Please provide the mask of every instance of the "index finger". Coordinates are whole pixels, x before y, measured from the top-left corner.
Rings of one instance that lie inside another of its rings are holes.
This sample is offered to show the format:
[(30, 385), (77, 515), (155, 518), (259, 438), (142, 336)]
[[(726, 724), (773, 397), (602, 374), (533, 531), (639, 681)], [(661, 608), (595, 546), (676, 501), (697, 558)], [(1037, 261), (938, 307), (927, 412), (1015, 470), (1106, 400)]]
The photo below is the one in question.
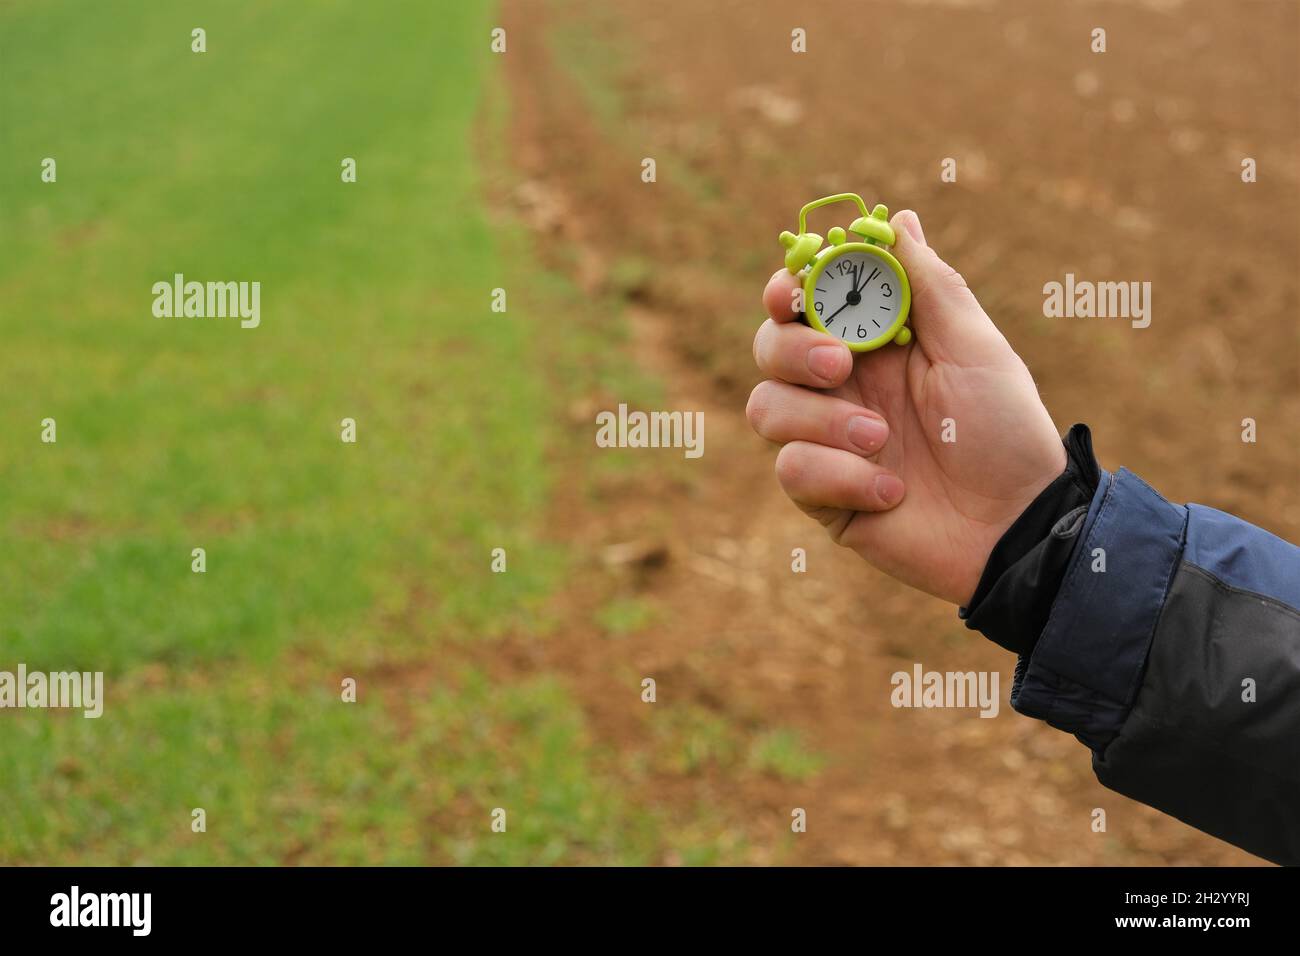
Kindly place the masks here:
[(763, 303), (769, 316), (778, 323), (788, 322), (794, 319), (798, 313), (795, 308), (796, 296), (802, 284), (798, 277), (790, 273), (788, 269), (782, 268), (771, 277), (763, 293)]

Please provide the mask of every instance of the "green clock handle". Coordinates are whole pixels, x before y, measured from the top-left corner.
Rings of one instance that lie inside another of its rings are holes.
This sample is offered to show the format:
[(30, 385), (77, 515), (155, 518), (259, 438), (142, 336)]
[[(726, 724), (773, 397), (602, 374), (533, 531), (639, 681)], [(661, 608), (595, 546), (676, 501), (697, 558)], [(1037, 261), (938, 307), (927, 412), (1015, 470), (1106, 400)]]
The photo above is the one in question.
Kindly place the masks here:
[(852, 193), (840, 193), (812, 201), (802, 207), (799, 216), (799, 230), (800, 234), (806, 233), (806, 220), (809, 213), (819, 208), (839, 202), (852, 201), (857, 205), (863, 218), (869, 216), (865, 203), (859, 195)]
[[(860, 236), (870, 245), (892, 246), (897, 238), (888, 221), (889, 213), (886, 206), (878, 203), (869, 213), (865, 203), (859, 195), (852, 193), (840, 193), (814, 200), (803, 206), (799, 212), (798, 235), (783, 230), (779, 238), (782, 245), (786, 250), (785, 265), (792, 274), (797, 274), (813, 259), (823, 242), (822, 236), (807, 231), (807, 215), (818, 208), (836, 203), (848, 201), (855, 203), (862, 215), (849, 226), (850, 231)], [(831, 240), (837, 244), (843, 240), (843, 230), (837, 227)]]

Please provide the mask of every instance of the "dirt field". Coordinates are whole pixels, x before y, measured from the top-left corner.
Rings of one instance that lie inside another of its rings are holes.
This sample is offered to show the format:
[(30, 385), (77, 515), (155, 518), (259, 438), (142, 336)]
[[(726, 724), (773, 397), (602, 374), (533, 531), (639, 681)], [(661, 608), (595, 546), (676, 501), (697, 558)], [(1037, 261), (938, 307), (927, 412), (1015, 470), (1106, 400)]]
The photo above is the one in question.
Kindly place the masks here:
[[(1104, 467), (1130, 466), (1169, 497), (1225, 508), (1293, 540), (1300, 535), (1296, 425), (1300, 422), (1298, 5), (1288, 2), (1046, 4), (1030, 1), (795, 4), (765, 0), (707, 3), (507, 0), (511, 174), (489, 184), (503, 216), (526, 218), (549, 266), (564, 270), (597, 308), (621, 309), (633, 332), (628, 354), (664, 385), (663, 407), (705, 411), (708, 452), (697, 462), (664, 459), (624, 473), (603, 469), (590, 439), (592, 413), (626, 398), (599, 392), (575, 411), (568, 487), (551, 520), (553, 534), (587, 556), (557, 601), (554, 637), (510, 642), (493, 666), (512, 670), (553, 669), (565, 675), (607, 748), (646, 734), (652, 718), (628, 687), (653, 674), (663, 703), (688, 702), (749, 732), (775, 724), (796, 728), (827, 762), (803, 782), (756, 774), (741, 786), (706, 762), (689, 772), (653, 768), (642, 798), (672, 816), (710, 806), (748, 862), (871, 864), (1252, 864), (1256, 859), (1104, 789), (1093, 779), (1086, 749), (1071, 738), (1013, 713), (1005, 701), (1014, 660), (961, 625), (951, 607), (897, 585), (833, 544), (782, 496), (772, 475), (773, 450), (750, 433), (742, 408), (756, 377), (749, 350), (763, 281), (781, 261), (776, 237), (809, 198), (846, 189), (921, 215), (930, 243), (961, 272), (1029, 365), (1058, 426), (1089, 422)], [(1000, 670), (1004, 706), (995, 720), (968, 711), (892, 709), (888, 676), (918, 661), (935, 670)], [(1152, 282), (1153, 324), (1138, 331), (1122, 320), (1044, 319), (1041, 287), (1066, 275)], [(653, 622), (620, 641), (604, 639), (593, 621), (599, 608), (619, 598), (654, 607)], [(790, 808), (807, 808), (808, 833), (790, 836)], [(814, 574), (791, 574), (790, 553), (803, 546)], [(612, 560), (607, 547), (638, 542), (632, 561)], [(1089, 51), (1090, 30), (1107, 29), (1107, 53)], [(1259, 182), (1241, 182), (1242, 157), (1258, 161)], [(793, 28), (807, 29), (808, 53), (790, 52)], [(1242, 418), (1258, 421), (1258, 443), (1240, 441)], [(939, 181), (944, 157), (957, 159), (958, 182)], [(641, 182), (642, 158), (657, 160), (657, 183)], [(1107, 833), (1090, 830), (1095, 807), (1107, 810)], [(820, 233), (845, 216), (816, 220)]]

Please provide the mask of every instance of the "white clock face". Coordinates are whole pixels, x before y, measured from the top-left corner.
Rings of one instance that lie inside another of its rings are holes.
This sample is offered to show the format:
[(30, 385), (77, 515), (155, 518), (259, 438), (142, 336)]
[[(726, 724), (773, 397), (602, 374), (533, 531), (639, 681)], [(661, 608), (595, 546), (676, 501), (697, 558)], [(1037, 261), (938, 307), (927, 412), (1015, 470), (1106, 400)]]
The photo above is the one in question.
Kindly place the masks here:
[(888, 330), (898, 316), (902, 301), (902, 292), (897, 275), (883, 260), (869, 253), (850, 251), (833, 258), (819, 276), (812, 294), (813, 310), (827, 331), (847, 342), (864, 342), (878, 338)]

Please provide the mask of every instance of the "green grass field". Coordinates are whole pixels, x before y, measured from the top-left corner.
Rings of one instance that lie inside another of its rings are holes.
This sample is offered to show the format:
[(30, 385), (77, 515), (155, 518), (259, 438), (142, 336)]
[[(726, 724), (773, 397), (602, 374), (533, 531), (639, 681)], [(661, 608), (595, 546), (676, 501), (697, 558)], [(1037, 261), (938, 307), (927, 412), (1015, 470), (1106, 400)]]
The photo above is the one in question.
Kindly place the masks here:
[[(0, 189), (4, 405), (0, 441), (0, 480), (5, 546), (0, 552), (0, 669), (104, 670), (106, 713), (99, 721), (54, 711), (0, 711), (0, 863), (312, 863), (529, 862), (645, 859), (650, 836), (593, 764), (587, 728), (559, 682), (543, 677), (501, 687), (469, 667), (416, 686), (361, 677), (357, 704), (340, 701), (341, 679), (437, 658), (439, 644), (499, 633), (532, 618), (563, 558), (538, 537), (550, 477), (542, 457), (555, 403), (531, 354), (527, 302), (493, 314), (489, 294), (532, 269), (518, 248), (497, 241), (482, 212), (472, 136), (490, 75), (490, 11), (480, 3), (321, 3), (16, 3), (0, 9)], [(261, 327), (242, 330), (234, 319), (153, 317), (151, 285), (180, 271), (188, 279), (261, 281)], [(493, 839), (489, 813), (508, 807), (510, 839)], [(490, 574), (491, 548), (507, 547), (511, 573)], [(356, 158), (358, 182), (340, 182), (342, 158)], [(356, 444), (339, 440), (344, 417), (357, 420)], [(191, 52), (193, 27), (207, 30), (207, 53)], [(207, 573), (190, 571), (194, 547), (206, 549)], [(57, 443), (41, 443), (44, 418), (57, 420)], [(57, 160), (57, 182), (41, 182), (43, 158)], [(192, 809), (206, 810), (207, 832), (191, 832)]]
[[(28, 2), (0, 6), (0, 368), (8, 395), (0, 419), (0, 671), (104, 671), (105, 713), (0, 709), (0, 864), (710, 863), (743, 860), (745, 839), (708, 791), (662, 803), (655, 780), (719, 771), (803, 780), (819, 769), (796, 736), (777, 727), (758, 733), (708, 709), (663, 707), (631, 740), (600, 739), (566, 673), (491, 667), (500, 639), (546, 641), (558, 628), (631, 642), (662, 619), (652, 600), (610, 595), (591, 621), (574, 617), (564, 591), (582, 556), (545, 534), (547, 511), (560, 484), (594, 494), (602, 478), (645, 467), (618, 453), (576, 470), (565, 451), (591, 439), (572, 427), (572, 407), (599, 395), (650, 401), (662, 386), (634, 364), (617, 291), (592, 302), (533, 259), (526, 228), (488, 216), (511, 183), (508, 96), (490, 45), (491, 4), (247, 0), (204, 4)], [(155, 317), (153, 284), (180, 273), (188, 280), (261, 283), (261, 325), (245, 330), (236, 318)], [(573, 30), (535, 38), (578, 58)], [(493, 808), (507, 808), (507, 836), (491, 832)], [(506, 549), (509, 573), (491, 573), (492, 549)], [(508, 289), (508, 311), (491, 310), (493, 289)], [(341, 441), (342, 420), (356, 420), (356, 443)], [(206, 30), (206, 52), (191, 51), (193, 28)], [(343, 159), (356, 160), (357, 182), (341, 180)], [(341, 699), (344, 679), (357, 680), (356, 703)], [(206, 571), (192, 571), (193, 549), (205, 549)], [(58, 440), (42, 441), (45, 420), (54, 419)], [(42, 181), (47, 157), (56, 161), (57, 180)]]

